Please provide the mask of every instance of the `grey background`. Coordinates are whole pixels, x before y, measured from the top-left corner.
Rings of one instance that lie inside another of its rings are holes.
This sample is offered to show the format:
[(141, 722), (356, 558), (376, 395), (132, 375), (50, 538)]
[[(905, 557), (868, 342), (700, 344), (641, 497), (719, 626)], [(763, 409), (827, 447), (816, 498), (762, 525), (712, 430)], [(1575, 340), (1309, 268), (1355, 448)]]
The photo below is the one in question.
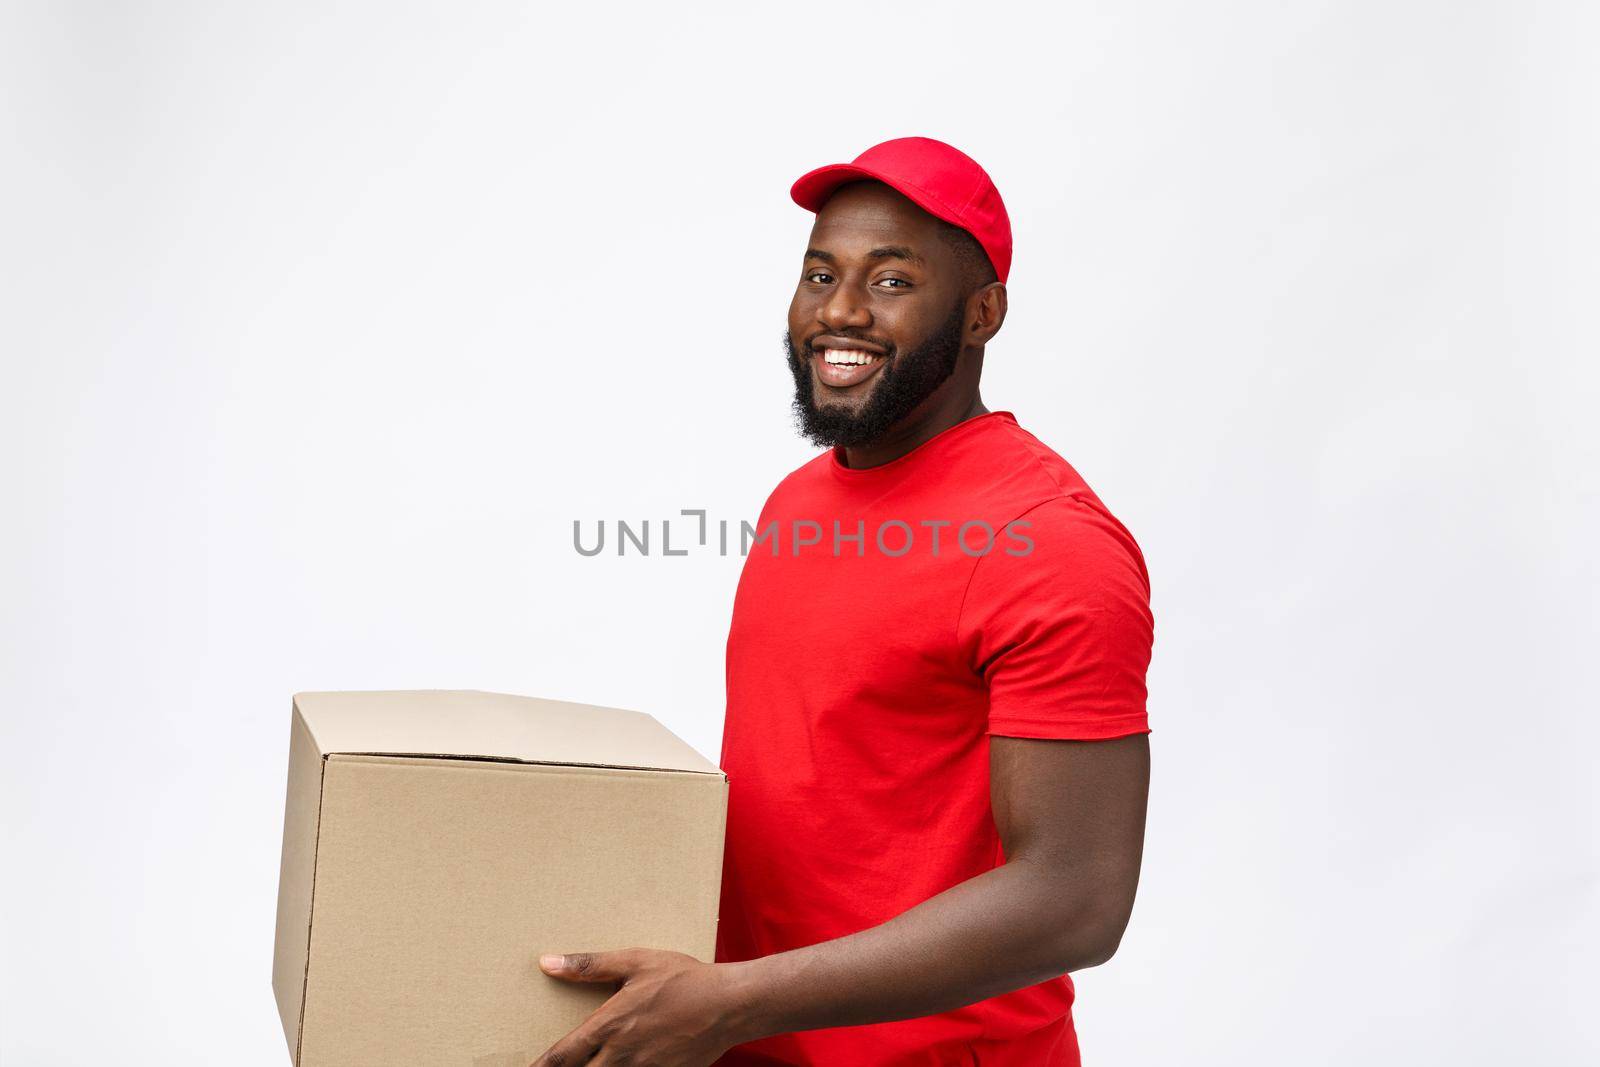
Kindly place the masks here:
[(1145, 873), (1131, 929), (1113, 962), (1078, 976), (1086, 1064), (1594, 1063), (1597, 925), (1595, 627), (1597, 148), (1594, 4), (1404, 2), (891, 6), (634, 5), (546, 11), (522, 4), (6, 4), (0, 28), (0, 415), (5, 878), (0, 881), (0, 1059), (9, 1064), (284, 1062), (269, 978), (290, 693), (313, 688), (481, 687), (644, 709), (715, 759), (720, 741), (722, 652), (738, 558), (579, 558), (571, 520), (665, 518), (686, 507), (752, 520), (774, 482), (812, 453), (791, 431), (778, 337), (810, 220), (785, 195), (794, 176), (891, 136), (920, 132), (963, 146), (997, 178), (1017, 229), (1010, 319), (991, 349), (984, 394), (1073, 462), (1142, 542), (1153, 576), (1158, 639), (1150, 682), (1155, 772)]

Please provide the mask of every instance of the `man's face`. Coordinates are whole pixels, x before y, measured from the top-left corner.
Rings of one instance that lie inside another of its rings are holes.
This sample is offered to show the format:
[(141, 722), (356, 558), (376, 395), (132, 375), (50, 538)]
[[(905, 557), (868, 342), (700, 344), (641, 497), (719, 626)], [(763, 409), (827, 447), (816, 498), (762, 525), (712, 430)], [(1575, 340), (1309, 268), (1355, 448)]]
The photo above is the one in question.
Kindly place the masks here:
[(786, 345), (796, 385), (795, 407), (802, 433), (820, 445), (855, 446), (873, 441), (924, 403), (953, 372), (961, 352), (966, 303), (959, 261), (940, 231), (939, 221), (881, 182), (861, 182), (841, 187), (818, 213), (788, 318)]

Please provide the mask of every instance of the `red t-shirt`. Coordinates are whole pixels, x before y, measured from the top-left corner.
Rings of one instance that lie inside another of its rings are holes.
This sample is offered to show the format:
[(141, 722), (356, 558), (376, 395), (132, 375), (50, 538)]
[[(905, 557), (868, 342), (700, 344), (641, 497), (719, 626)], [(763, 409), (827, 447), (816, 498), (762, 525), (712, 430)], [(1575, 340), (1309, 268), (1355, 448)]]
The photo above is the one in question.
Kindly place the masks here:
[[(721, 758), (730, 789), (717, 961), (741, 961), (821, 942), (876, 926), (1004, 861), (990, 806), (989, 735), (1096, 740), (1147, 732), (1145, 674), (1153, 642), (1147, 574), (1136, 542), (1067, 463), (1001, 411), (962, 421), (894, 462), (863, 470), (844, 467), (837, 451), (826, 451), (782, 480), (755, 524), (736, 596), (727, 648), (727, 712)], [(1075, 987), (1064, 976), (954, 1010), (918, 1019), (779, 1035), (730, 1050), (722, 1065), (1076, 1067), (1080, 1059), (1070, 1013)]]

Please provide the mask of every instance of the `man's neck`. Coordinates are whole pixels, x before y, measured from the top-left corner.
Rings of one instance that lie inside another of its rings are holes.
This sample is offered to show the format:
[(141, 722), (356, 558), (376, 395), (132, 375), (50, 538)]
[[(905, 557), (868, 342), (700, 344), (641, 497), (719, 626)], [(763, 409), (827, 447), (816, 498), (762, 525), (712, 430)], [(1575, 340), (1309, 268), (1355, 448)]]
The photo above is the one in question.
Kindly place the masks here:
[(968, 397), (961, 397), (934, 407), (920, 417), (915, 413), (888, 431), (883, 437), (863, 445), (846, 447), (844, 453), (846, 464), (851, 469), (875, 467), (898, 459), (944, 431), (969, 419), (988, 413), (979, 393), (975, 388)]

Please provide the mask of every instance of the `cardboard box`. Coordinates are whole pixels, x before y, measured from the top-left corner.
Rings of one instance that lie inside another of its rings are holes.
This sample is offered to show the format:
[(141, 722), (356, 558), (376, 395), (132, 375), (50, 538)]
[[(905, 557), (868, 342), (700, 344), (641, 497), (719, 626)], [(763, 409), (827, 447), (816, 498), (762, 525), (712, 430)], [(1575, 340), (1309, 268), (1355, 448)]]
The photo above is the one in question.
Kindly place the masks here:
[(537, 954), (644, 946), (677, 950), (709, 962), (714, 951), (727, 792), (726, 777), (649, 715), (477, 691), (303, 693), (294, 697), (273, 984), (291, 1056), (300, 1067), (357, 1067), (363, 1065), (523, 1067), (599, 1007), (611, 990), (558, 982), (537, 970)]

